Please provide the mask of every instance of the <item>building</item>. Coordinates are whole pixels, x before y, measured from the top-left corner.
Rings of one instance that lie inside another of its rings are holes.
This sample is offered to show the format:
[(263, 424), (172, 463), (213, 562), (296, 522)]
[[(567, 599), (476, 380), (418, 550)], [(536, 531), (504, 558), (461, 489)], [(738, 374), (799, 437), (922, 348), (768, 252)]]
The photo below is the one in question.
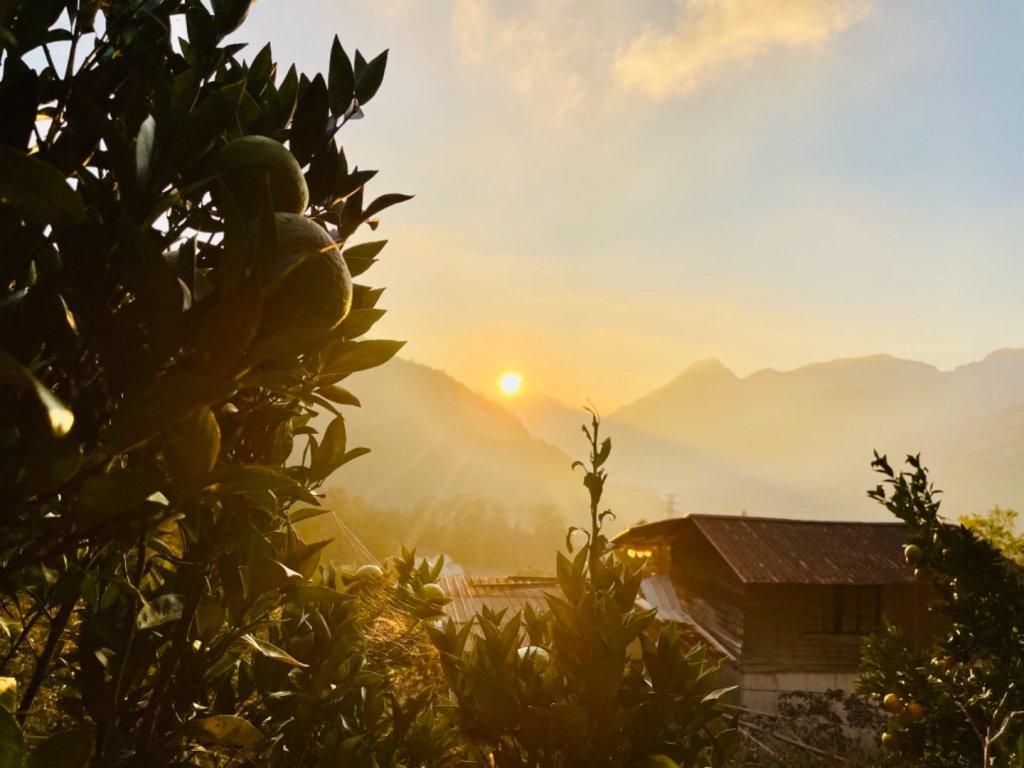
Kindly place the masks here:
[[(547, 595), (561, 596), (561, 591), (556, 578), (516, 576), (508, 577), (489, 577), (455, 574), (441, 576), (438, 582), (450, 600), (444, 607), (445, 613), (459, 625), (472, 621), (485, 607), (493, 611), (506, 610), (506, 618), (525, 609), (528, 605), (538, 614), (548, 610)], [(653, 574), (643, 579), (636, 603), (637, 610), (656, 609), (655, 620), (652, 631), (656, 632), (660, 626), (670, 622), (676, 624), (683, 644), (688, 647), (701, 643), (707, 647), (709, 659), (726, 662), (732, 658), (727, 650), (711, 635), (688, 619), (681, 607), (669, 577), (664, 574)], [(632, 656), (639, 656), (640, 645), (636, 643), (628, 650)]]
[(647, 558), (652, 570), (669, 574), (684, 621), (692, 623), (726, 650), (725, 683), (739, 685), (741, 705), (758, 711), (774, 712), (779, 691), (855, 690), (863, 637), (881, 626), (883, 617), (900, 627), (912, 644), (926, 645), (933, 632), (933, 620), (926, 608), (928, 586), (918, 581), (903, 559), (904, 524), (832, 522), (710, 515), (690, 515), (629, 528), (612, 541), (626, 553)]

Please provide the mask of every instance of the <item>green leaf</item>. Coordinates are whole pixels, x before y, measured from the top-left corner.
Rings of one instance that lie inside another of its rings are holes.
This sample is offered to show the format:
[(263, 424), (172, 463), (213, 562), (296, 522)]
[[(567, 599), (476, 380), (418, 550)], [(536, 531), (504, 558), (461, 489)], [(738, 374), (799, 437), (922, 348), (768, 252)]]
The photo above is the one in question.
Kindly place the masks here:
[(95, 747), (95, 734), (92, 728), (82, 727), (49, 736), (32, 750), (25, 764), (25, 768), (86, 768), (93, 756)]
[(232, 747), (246, 749), (254, 747), (262, 742), (264, 738), (262, 733), (248, 721), (236, 715), (214, 715), (190, 721), (187, 725), (186, 733), (197, 742), (202, 744)]
[(380, 196), (371, 202), (363, 212), (363, 220), (371, 218), (387, 208), (399, 203), (412, 199), (415, 196), (396, 193), (393, 193)]
[(317, 393), (328, 400), (341, 405), (349, 405), (357, 407), (362, 406), (357, 397), (346, 389), (334, 384), (321, 386), (317, 389)]
[(307, 507), (289, 511), (289, 519), (292, 524), (320, 516), (331, 512), (327, 509)]
[(347, 599), (346, 595), (328, 587), (320, 585), (307, 585), (296, 588), (290, 596), (291, 601), (299, 604), (313, 602), (335, 602)]
[(74, 414), (36, 378), (30, 371), (5, 352), (0, 349), (0, 382), (21, 389), (32, 389), (45, 411), (50, 425), (51, 433), (56, 437), (62, 437), (70, 431), (74, 421)]
[(305, 166), (320, 148), (326, 136), (329, 107), (328, 89), (322, 75), (318, 74), (308, 85), (299, 99), (292, 122), (289, 148), (301, 166)]
[(388, 241), (383, 240), (365, 243), (344, 249), (343, 255), (350, 272), (353, 277), (363, 273), (372, 265)]
[(21, 768), (24, 751), (24, 743), (21, 730), (13, 714), (0, 707), (0, 768)]
[(332, 114), (341, 117), (348, 109), (354, 96), (355, 79), (350, 59), (344, 50), (336, 34), (331, 47), (328, 84), (330, 107)]
[(10, 147), (0, 146), (0, 206), (9, 205), (26, 218), (40, 223), (63, 226), (81, 223), (85, 217), (85, 207), (78, 193), (68, 185), (63, 175), (54, 167)]
[(363, 336), (386, 314), (386, 310), (376, 309), (356, 309), (349, 312), (343, 321), (334, 331), (337, 336), (350, 340)]
[(404, 346), (405, 342), (388, 340), (368, 340), (366, 341), (347, 341), (337, 346), (335, 353), (330, 360), (323, 373), (327, 375), (345, 373), (351, 373), (376, 367), (381, 365), (389, 360)]
[(161, 478), (157, 472), (147, 469), (116, 469), (110, 472), (89, 477), (82, 484), (75, 497), (76, 505), (75, 519), (76, 525), (80, 530), (88, 530), (126, 513), (133, 511), (159, 491)]
[(259, 639), (250, 634), (246, 634), (241, 639), (262, 656), (275, 660), (280, 661), (291, 666), (303, 668), (309, 666), (299, 661), (280, 648), (268, 642)]
[(215, 416), (208, 407), (202, 407), (184, 419), (172, 429), (163, 445), (163, 454), (167, 469), (172, 479), (186, 491), (197, 489), (205, 478), (213, 469), (220, 452), (221, 442), (221, 432)]
[(140, 630), (151, 629), (181, 618), (184, 611), (184, 600), (182, 595), (172, 594), (166, 594), (158, 597), (143, 606), (136, 617), (135, 626)]
[(142, 389), (128, 395), (112, 419), (107, 432), (107, 442), (111, 453), (124, 452), (172, 426), (199, 408), (211, 405), (227, 398), (234, 392), (235, 383), (215, 377), (178, 370), (165, 374)]
[(16, 58), (8, 58), (4, 64), (4, 75), (0, 87), (0, 113), (4, 118), (0, 123), (0, 144), (19, 149), (24, 149), (28, 147), (36, 119), (39, 99), (39, 76), (34, 70)]
[(205, 593), (201, 596), (196, 609), (196, 630), (201, 640), (209, 643), (224, 624), (226, 612), (222, 601), (215, 595)]
[(355, 91), (355, 97), (360, 105), (365, 104), (371, 100), (378, 91), (382, 83), (387, 63), (388, 51), (386, 50), (366, 64), (356, 76)]
[(176, 174), (208, 151), (234, 120), (246, 84), (243, 79), (217, 89), (201, 101), (195, 109), (188, 114), (174, 132), (167, 138), (165, 148), (159, 155), (154, 177), (158, 183)]
[(149, 182), (152, 158), (155, 144), (156, 124), (154, 117), (150, 114), (141, 125), (136, 140), (135, 152), (136, 164), (136, 177), (140, 188), (145, 189)]
[(237, 29), (244, 21), (250, 9), (253, 0), (213, 0), (212, 5), (214, 16), (214, 22), (218, 35), (224, 37)]
[(346, 450), (346, 433), (344, 416), (338, 415), (327, 427), (319, 444), (312, 457), (309, 478), (311, 482), (318, 482), (323, 480), (340, 465), (344, 458)]
[(213, 490), (220, 495), (284, 490), (298, 487), (297, 483), (291, 478), (268, 467), (256, 465), (233, 465), (223, 467), (212, 473), (207, 479), (207, 489)]

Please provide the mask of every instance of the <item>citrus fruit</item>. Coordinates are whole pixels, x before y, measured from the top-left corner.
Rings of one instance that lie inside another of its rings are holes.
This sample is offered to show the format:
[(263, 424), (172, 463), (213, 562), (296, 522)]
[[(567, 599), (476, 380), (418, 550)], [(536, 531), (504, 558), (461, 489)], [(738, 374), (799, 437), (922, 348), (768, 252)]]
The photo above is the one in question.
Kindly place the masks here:
[(343, 256), (331, 237), (319, 224), (303, 216), (289, 213), (279, 213), (275, 215), (278, 260), (271, 274), (271, 282), (264, 300), (264, 317), (270, 327), (329, 330), (342, 321), (351, 308), (352, 294), (352, 280)]
[(448, 599), (444, 591), (439, 584), (431, 582), (423, 585), (422, 588), (421, 593), (424, 598), (431, 602), (442, 602)]
[(882, 704), (887, 711), (894, 714), (898, 713), (902, 707), (903, 702), (899, 696), (895, 693), (887, 693), (883, 699)]
[(365, 564), (357, 569), (355, 573), (355, 578), (363, 580), (378, 580), (383, 578), (384, 574), (383, 570), (377, 564)]
[(280, 143), (268, 137), (253, 135), (233, 140), (220, 151), (220, 163), (224, 181), (246, 219), (256, 215), (264, 175), (268, 175), (273, 208), (277, 212), (303, 213), (309, 205), (308, 188), (300, 166), (291, 152)]

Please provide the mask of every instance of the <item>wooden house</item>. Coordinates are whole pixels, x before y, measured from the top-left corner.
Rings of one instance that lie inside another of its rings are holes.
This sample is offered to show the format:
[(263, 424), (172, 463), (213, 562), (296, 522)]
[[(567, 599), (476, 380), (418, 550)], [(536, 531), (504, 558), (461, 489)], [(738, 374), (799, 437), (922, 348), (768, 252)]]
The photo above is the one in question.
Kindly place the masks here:
[(918, 581), (903, 559), (905, 528), (902, 524), (809, 521), (738, 516), (692, 515), (631, 527), (612, 541), (628, 554), (646, 558), (651, 569), (669, 574), (685, 620), (694, 623), (728, 652), (724, 682), (738, 685), (742, 706), (773, 713), (778, 693), (785, 691), (855, 690), (863, 637), (881, 626), (883, 617), (900, 627), (913, 644), (926, 645), (935, 627), (926, 608), (928, 586)]

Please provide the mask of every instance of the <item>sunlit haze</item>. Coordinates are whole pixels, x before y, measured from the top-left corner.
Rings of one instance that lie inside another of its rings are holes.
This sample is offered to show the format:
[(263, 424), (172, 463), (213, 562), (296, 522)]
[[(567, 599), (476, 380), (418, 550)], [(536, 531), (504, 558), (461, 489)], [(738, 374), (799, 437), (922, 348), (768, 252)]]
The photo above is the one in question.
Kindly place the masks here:
[(522, 385), (523, 378), (520, 374), (513, 372), (507, 372), (502, 375), (499, 380), (499, 388), (504, 395), (509, 396), (513, 396), (519, 393)]
[(531, 389), (579, 406), (588, 399), (607, 412), (662, 385), (696, 360), (716, 357), (741, 376), (769, 366), (782, 370), (825, 359), (885, 353), (951, 368), (1001, 347), (1023, 347), (1024, 305), (1018, 298), (1024, 279), (1024, 102), (1018, 97), (1024, 66), (1019, 47), (1024, 5), (943, 0), (713, 0), (648, 3), (578, 0), (563, 2), (305, 0), (299, 14), (294, 3), (264, 0), (254, 6), (244, 32), (253, 55), (270, 38), (277, 57), (311, 73), (327, 69), (331, 38), (337, 33), (347, 50), (391, 51), (384, 85), (362, 121), (347, 124), (340, 136), (351, 163), (381, 170), (369, 192), (414, 192), (417, 198), (385, 213), (378, 233), (392, 241), (372, 277), (387, 288), (377, 335), (408, 340), (402, 355), (445, 371), (480, 392), (493, 392), (494, 370), (511, 356), (531, 372)]

